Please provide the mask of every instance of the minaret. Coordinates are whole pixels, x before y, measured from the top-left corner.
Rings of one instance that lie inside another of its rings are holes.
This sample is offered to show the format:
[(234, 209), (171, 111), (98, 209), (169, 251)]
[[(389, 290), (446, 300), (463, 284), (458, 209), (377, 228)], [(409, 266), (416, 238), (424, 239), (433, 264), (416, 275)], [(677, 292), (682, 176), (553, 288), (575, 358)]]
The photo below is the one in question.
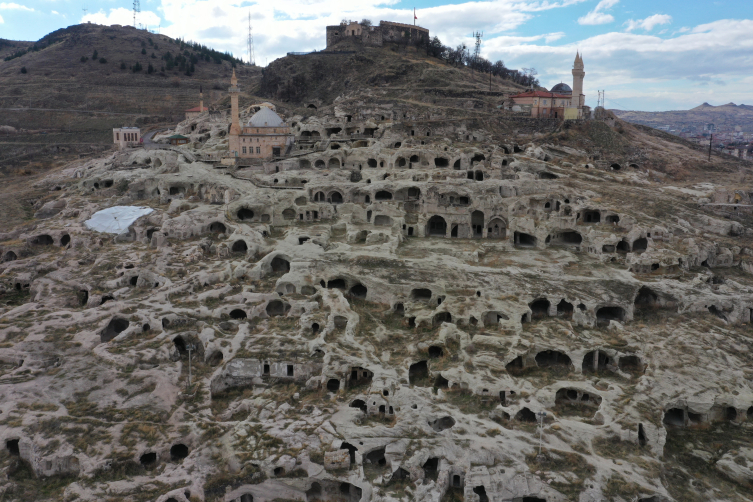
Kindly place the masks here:
[(238, 98), (240, 91), (237, 84), (238, 83), (234, 68), (231, 79), (231, 85), (228, 91), (231, 99), (231, 124), (229, 134), (229, 141), (228, 146), (230, 154), (237, 157), (240, 153), (240, 140), (239, 136), (241, 132), (239, 117)]
[(582, 109), (585, 103), (585, 97), (583, 93), (583, 82), (585, 74), (583, 59), (577, 51), (572, 71), (573, 79), (572, 93), (573, 107), (578, 108), (578, 118), (582, 118)]
[(202, 113), (203, 113), (204, 109), (203, 102), (203, 95), (202, 86), (200, 86), (200, 101), (199, 112)]

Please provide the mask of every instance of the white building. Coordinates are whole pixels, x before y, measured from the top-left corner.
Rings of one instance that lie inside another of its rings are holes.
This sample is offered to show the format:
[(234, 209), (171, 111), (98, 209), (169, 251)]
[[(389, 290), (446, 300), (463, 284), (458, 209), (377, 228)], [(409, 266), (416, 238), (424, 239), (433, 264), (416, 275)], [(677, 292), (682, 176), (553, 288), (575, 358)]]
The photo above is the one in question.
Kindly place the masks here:
[(140, 128), (136, 127), (113, 128), (113, 138), (114, 144), (118, 145), (118, 149), (122, 149), (128, 146), (138, 146), (141, 142), (141, 135)]

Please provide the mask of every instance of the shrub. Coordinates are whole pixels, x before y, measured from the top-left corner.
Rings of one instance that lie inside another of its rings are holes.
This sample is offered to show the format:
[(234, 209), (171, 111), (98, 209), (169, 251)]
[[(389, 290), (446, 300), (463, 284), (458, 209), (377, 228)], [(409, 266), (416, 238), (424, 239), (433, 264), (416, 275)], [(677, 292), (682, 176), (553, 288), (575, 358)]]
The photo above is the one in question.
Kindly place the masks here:
[(98, 58), (98, 52), (96, 49), (93, 51), (92, 60), (97, 60)]
[(143, 69), (142, 65), (138, 62), (136, 62), (132, 67), (132, 71), (135, 73), (140, 71)]
[(23, 67), (22, 67), (20, 71), (22, 74), (26, 74), (27, 72), (27, 70), (25, 66)]
[(108, 63), (107, 62), (107, 60), (103, 57), (99, 59), (99, 63), (104, 64)]
[(152, 74), (154, 72), (154, 68), (152, 64), (150, 62), (147, 69), (147, 73), (150, 74)]
[(126, 65), (125, 62), (121, 62), (120, 68), (121, 70), (125, 70), (126, 69)]
[(84, 63), (88, 61), (88, 57), (84, 56), (83, 55), (80, 59), (81, 62)]
[(176, 77), (171, 80), (171, 85), (174, 87), (179, 87), (180, 85), (180, 79)]
[(146, 49), (144, 48), (142, 48), (141, 54), (144, 55), (146, 55)]
[(154, 52), (152, 52), (151, 57), (152, 59), (156, 59), (156, 56)]

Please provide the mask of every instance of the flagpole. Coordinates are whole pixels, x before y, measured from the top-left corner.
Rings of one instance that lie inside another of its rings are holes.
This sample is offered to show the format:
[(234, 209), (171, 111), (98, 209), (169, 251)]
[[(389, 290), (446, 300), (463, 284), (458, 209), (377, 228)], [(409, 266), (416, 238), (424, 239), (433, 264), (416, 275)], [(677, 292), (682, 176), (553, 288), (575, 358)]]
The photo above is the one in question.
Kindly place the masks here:
[(415, 6), (414, 9), (414, 27), (416, 24), (416, 19), (417, 19), (416, 17)]

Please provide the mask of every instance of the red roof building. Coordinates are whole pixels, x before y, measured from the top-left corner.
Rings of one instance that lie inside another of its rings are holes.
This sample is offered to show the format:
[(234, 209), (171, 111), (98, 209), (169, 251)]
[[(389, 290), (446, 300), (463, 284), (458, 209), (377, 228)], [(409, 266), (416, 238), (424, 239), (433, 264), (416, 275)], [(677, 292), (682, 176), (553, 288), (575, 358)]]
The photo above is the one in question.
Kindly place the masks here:
[(505, 108), (513, 111), (526, 113), (535, 118), (562, 119), (567, 120), (584, 118), (589, 112), (585, 104), (585, 96), (583, 92), (583, 80), (585, 76), (584, 65), (581, 55), (577, 53), (572, 69), (573, 81), (573, 87), (561, 82), (553, 87), (551, 91), (541, 90), (532, 90), (510, 96)]
[(547, 91), (527, 91), (510, 97), (516, 105), (520, 107), (521, 111), (525, 111), (530, 110), (530, 116), (536, 118), (552, 118), (559, 119), (565, 117), (565, 108), (573, 108), (572, 101), (572, 94), (566, 94), (554, 93)]

